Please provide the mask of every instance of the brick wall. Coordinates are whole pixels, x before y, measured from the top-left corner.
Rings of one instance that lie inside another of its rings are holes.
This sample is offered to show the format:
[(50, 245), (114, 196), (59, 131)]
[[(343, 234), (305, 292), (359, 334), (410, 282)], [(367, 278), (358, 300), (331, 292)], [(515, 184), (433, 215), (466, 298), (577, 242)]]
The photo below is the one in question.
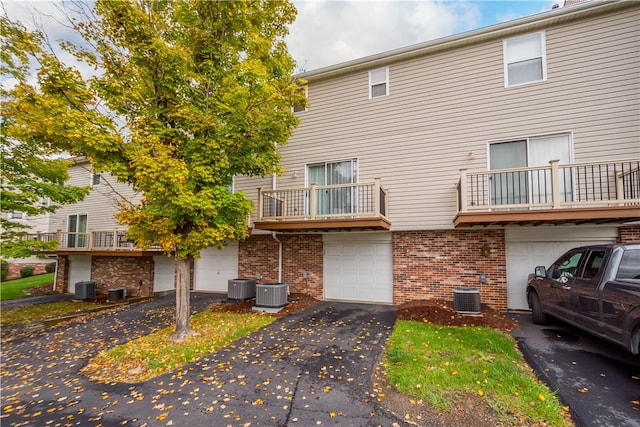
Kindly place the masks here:
[[(308, 293), (319, 299), (323, 299), (323, 247), (321, 235), (277, 235), (283, 246), (282, 281), (290, 285), (290, 291), (294, 293)], [(256, 284), (278, 282), (278, 257), (279, 243), (270, 235), (255, 235), (239, 243), (239, 261), (238, 270), (240, 278), (255, 278), (259, 274), (263, 277)], [(304, 273), (308, 275), (304, 279)]]
[[(108, 294), (108, 289), (126, 287), (128, 296), (153, 296), (154, 265), (152, 257), (148, 256), (136, 257), (123, 257), (93, 256), (91, 262), (91, 280), (96, 282), (96, 290), (98, 294)], [(142, 281), (142, 286), (139, 285), (140, 281)]]
[[(480, 290), (481, 302), (500, 310), (506, 309), (507, 301), (505, 238), (503, 230), (449, 230), (445, 231), (402, 231), (393, 233), (394, 304), (400, 304), (411, 300), (437, 298), (452, 300), (454, 288), (470, 286)], [(486, 258), (482, 253), (482, 248), (486, 243), (492, 252)], [(480, 274), (487, 275), (487, 283), (480, 284)]]
[[(8, 272), (7, 276), (5, 280), (10, 280), (17, 279), (21, 278), (20, 269), (26, 266), (34, 266), (34, 271), (33, 275), (40, 275), (46, 273), (46, 263), (10, 263), (8, 266)], [(56, 261), (50, 261), (47, 263), (54, 262)]]
[(635, 225), (633, 226), (624, 226), (618, 228), (618, 241), (621, 243), (640, 242), (640, 225)]
[(67, 256), (63, 255), (57, 255), (57, 267), (55, 287), (55, 291), (59, 293), (68, 293), (69, 268), (69, 261)]

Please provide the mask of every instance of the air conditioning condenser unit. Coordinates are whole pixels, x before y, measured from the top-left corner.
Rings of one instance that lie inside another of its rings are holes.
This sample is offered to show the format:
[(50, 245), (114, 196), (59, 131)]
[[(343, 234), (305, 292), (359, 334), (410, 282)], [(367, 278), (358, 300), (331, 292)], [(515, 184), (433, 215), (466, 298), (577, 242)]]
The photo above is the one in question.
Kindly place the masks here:
[(264, 284), (256, 285), (256, 307), (275, 308), (284, 307), (288, 301), (288, 285), (284, 283), (268, 283)]

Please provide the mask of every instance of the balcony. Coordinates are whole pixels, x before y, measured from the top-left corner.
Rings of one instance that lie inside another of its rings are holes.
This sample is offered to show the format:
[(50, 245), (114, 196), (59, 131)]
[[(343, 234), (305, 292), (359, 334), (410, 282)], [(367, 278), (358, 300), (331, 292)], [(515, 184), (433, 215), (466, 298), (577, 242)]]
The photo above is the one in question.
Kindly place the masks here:
[(310, 187), (270, 190), (258, 189), (258, 218), (254, 225), (256, 229), (276, 231), (314, 231), (351, 230), (389, 230), (390, 222), (386, 215), (388, 211), (388, 191), (380, 185), (380, 179), (376, 178), (373, 183), (360, 183), (320, 186), (313, 183)]
[(25, 240), (42, 241), (54, 241), (58, 242), (54, 253), (64, 254), (83, 253), (90, 252), (93, 254), (116, 255), (122, 255), (126, 253), (129, 255), (142, 255), (149, 252), (158, 253), (162, 252), (161, 247), (153, 247), (149, 249), (145, 249), (137, 248), (134, 242), (126, 239), (126, 230), (91, 230), (88, 232), (55, 232), (31, 234), (25, 236)]
[(506, 169), (476, 172), (470, 172), (464, 169), (460, 171), (460, 179), (457, 185), (458, 201), (458, 213), (454, 220), (455, 227), (503, 225), (578, 224), (622, 223), (640, 220), (640, 159), (620, 161), (566, 164), (560, 165), (558, 161), (551, 161), (548, 166)]

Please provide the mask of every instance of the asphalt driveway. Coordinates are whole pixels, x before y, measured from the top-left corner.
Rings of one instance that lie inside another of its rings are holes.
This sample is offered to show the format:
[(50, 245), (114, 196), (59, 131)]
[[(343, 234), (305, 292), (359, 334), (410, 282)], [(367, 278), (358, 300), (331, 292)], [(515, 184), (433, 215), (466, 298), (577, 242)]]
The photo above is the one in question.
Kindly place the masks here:
[[(283, 426), (288, 425), (389, 426), (400, 421), (379, 407), (370, 378), (395, 321), (395, 311), (391, 306), (321, 302), (303, 311), (277, 320), (270, 325), (178, 371), (138, 384), (100, 384), (89, 381), (77, 372), (94, 354), (173, 323), (174, 295), (133, 305), (114, 313), (106, 313), (47, 330), (32, 336), (3, 344), (1, 354), (2, 388), (2, 426), (90, 425), (115, 426), (196, 426), (247, 425)], [(192, 294), (192, 312), (203, 310), (218, 296), (207, 294)]]
[(597, 426), (640, 427), (640, 355), (633, 355), (624, 349), (599, 339), (559, 321), (551, 320), (548, 325), (536, 325), (532, 323), (530, 314), (513, 314), (509, 315), (518, 321), (520, 327), (512, 332), (527, 361), (539, 377), (547, 383), (551, 389), (557, 391), (564, 404), (569, 406), (572, 415), (577, 426)]

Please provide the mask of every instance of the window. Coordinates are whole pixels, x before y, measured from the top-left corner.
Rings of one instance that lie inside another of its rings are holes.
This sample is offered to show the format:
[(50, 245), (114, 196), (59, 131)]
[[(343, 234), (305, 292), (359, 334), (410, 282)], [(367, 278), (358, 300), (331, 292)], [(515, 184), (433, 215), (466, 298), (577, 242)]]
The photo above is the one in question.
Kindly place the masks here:
[(541, 32), (505, 40), (503, 42), (504, 68), (505, 87), (507, 87), (546, 80), (545, 32)]
[[(569, 134), (525, 138), (516, 140), (489, 144), (489, 164), (490, 170), (533, 167), (538, 166), (548, 166), (550, 160), (559, 160), (561, 164), (571, 163), (571, 140)], [(491, 205), (503, 205), (551, 202), (551, 177), (549, 171), (517, 171), (511, 172), (506, 171), (494, 173), (490, 177)], [(559, 185), (562, 201), (569, 201), (573, 200), (572, 180), (570, 175), (565, 176), (561, 175)]]
[(87, 214), (75, 214), (68, 216), (67, 239), (67, 248), (85, 248), (87, 245)]
[(91, 181), (91, 185), (94, 186), (100, 185), (101, 181), (101, 174), (97, 173), (92, 173)]
[(589, 255), (587, 259), (582, 277), (586, 279), (594, 278), (598, 275), (599, 271), (602, 266), (602, 262), (604, 258), (605, 254), (605, 250), (593, 250)]
[(623, 254), (618, 271), (616, 277), (617, 280), (640, 280), (640, 250), (634, 250), (626, 250)]
[(11, 213), (10, 218), (11, 219), (20, 219), (20, 220), (25, 218), (25, 214), (22, 212), (15, 211)]
[(570, 278), (575, 277), (579, 263), (584, 253), (583, 251), (571, 251), (558, 260), (552, 267), (552, 279)]
[(388, 94), (388, 83), (389, 71), (388, 66), (384, 68), (377, 69), (369, 72), (369, 97), (370, 99), (389, 95)]
[(234, 189), (235, 179), (232, 175), (226, 185), (226, 187), (229, 193), (232, 194), (234, 193)]
[(307, 111), (307, 107), (306, 102), (303, 103), (299, 98), (303, 97), (305, 102), (307, 98), (308, 88), (307, 86), (303, 86), (296, 89), (296, 99), (294, 99), (293, 110), (294, 113)]
[[(351, 184), (357, 182), (357, 159), (351, 159), (351, 160), (313, 164), (307, 166), (307, 186), (314, 183), (320, 186), (330, 186), (344, 184)], [(342, 186), (335, 188), (325, 188), (316, 190), (316, 215), (352, 213), (357, 211), (356, 207), (357, 201), (357, 193), (355, 188), (350, 186)]]

